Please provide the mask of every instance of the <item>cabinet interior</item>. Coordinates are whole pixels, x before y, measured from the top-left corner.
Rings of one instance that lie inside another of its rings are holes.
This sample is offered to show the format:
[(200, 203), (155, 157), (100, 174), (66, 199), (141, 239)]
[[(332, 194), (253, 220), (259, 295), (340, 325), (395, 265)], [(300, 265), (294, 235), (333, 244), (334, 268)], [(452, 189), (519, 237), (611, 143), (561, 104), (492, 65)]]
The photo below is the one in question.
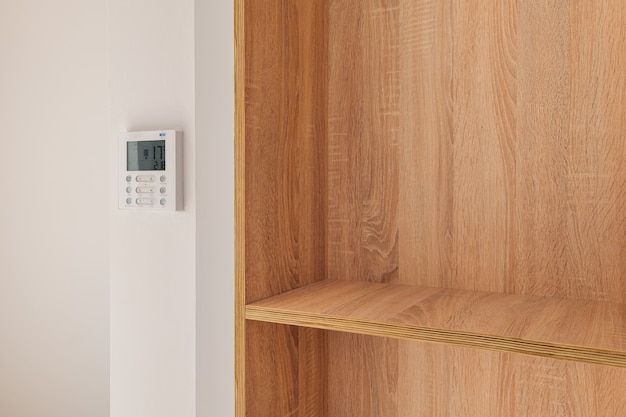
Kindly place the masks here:
[[(620, 415), (626, 407), (626, 188), (626, 3), (619, 1), (358, 0), (237, 0), (237, 153), (238, 157), (237, 396), (238, 416), (435, 416), (533, 415), (558, 416)], [(410, 335), (419, 330), (446, 332), (442, 340)], [(328, 291), (315, 299), (312, 295), (320, 285)]]

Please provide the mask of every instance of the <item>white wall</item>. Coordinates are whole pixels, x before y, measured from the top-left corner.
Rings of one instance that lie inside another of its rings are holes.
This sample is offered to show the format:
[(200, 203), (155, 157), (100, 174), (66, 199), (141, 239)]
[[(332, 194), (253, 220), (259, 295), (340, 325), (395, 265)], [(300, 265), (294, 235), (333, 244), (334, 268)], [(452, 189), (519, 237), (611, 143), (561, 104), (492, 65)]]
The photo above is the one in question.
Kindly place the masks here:
[(113, 159), (117, 153), (116, 133), (120, 131), (174, 129), (184, 131), (184, 210), (174, 213), (125, 212), (116, 209), (116, 169), (110, 169), (111, 193), (110, 280), (111, 360), (111, 417), (191, 417), (195, 415), (196, 294), (195, 187), (194, 0), (110, 0), (110, 154)]
[[(0, 203), (0, 417), (151, 417), (234, 416), (233, 345), (233, 79), (232, 0), (34, 0), (1, 0), (0, 7), (0, 119), (3, 162), (0, 166), (5, 192)], [(117, 131), (171, 128), (184, 130), (185, 176), (185, 209), (173, 214), (119, 212), (116, 207)]]
[(196, 0), (196, 129), (197, 193), (197, 411), (197, 417), (223, 417), (234, 416), (234, 203), (234, 75), (233, 0)]
[[(111, 417), (234, 416), (234, 310), (233, 131), (234, 94), (233, 67), (233, 1), (189, 0), (113, 0), (111, 8), (111, 131), (174, 128), (184, 130), (185, 176), (185, 210), (173, 215), (118, 212), (112, 204), (111, 222)], [(109, 149), (113, 158), (116, 154), (116, 144)], [(113, 171), (111, 193), (116, 194)]]
[(0, 5), (0, 130), (2, 191), (0, 202), (0, 417), (104, 417), (109, 414), (108, 375), (108, 228), (109, 192), (107, 72), (107, 3), (100, 0), (1, 0)]

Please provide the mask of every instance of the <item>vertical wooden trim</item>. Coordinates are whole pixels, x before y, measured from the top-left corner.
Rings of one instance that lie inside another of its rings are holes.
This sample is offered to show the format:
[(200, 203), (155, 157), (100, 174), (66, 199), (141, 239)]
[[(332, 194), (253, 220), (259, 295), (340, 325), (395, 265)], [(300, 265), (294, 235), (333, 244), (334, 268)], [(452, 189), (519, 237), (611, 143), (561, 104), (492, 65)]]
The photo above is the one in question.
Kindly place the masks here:
[(235, 271), (235, 417), (245, 417), (246, 413), (245, 388), (245, 339), (246, 335), (245, 324), (245, 180), (245, 45), (245, 0), (234, 0), (235, 38), (235, 166), (235, 256), (236, 260)]

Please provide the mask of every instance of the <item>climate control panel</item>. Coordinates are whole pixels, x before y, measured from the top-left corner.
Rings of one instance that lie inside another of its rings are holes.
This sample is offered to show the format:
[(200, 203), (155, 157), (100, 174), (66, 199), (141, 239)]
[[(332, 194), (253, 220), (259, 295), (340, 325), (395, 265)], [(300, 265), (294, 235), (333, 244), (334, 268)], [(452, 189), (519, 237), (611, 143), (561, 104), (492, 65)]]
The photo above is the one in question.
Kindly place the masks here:
[(119, 208), (126, 210), (141, 210), (174, 211), (182, 209), (182, 133), (174, 130), (135, 132), (127, 132), (120, 134), (119, 141)]

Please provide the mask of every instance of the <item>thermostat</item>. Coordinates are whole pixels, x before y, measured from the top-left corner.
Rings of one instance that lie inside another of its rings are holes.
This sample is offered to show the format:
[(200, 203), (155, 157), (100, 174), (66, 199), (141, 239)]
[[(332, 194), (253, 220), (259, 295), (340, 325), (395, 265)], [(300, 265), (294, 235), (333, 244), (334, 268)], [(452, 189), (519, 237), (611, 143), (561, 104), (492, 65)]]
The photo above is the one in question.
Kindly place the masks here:
[(173, 130), (163, 130), (162, 131), (128, 132), (119, 134), (119, 188), (118, 188), (119, 209), (132, 210), (175, 211), (182, 208), (182, 132)]

